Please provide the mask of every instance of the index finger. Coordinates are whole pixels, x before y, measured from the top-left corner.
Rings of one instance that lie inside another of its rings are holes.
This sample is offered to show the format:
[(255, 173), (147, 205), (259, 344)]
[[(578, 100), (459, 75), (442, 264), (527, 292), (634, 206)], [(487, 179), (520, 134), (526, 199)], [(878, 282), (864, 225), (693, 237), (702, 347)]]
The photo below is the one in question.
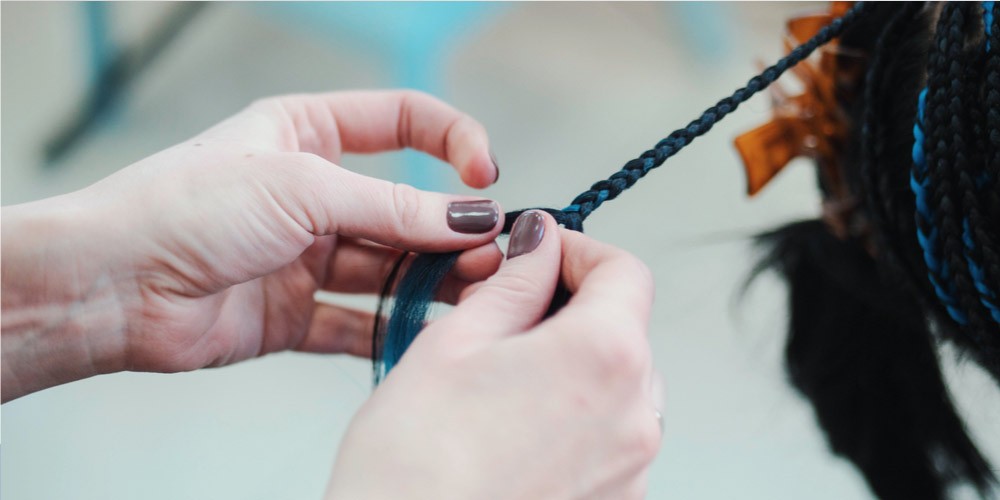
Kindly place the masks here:
[(268, 147), (278, 151), (314, 153), (338, 164), (342, 152), (367, 153), (412, 148), (425, 152), (453, 165), (467, 185), (484, 188), (495, 182), (498, 172), (490, 154), (488, 137), (483, 126), (468, 115), (425, 93), (407, 90), (389, 91), (356, 91), (315, 94), (301, 94), (269, 98), (258, 101), (236, 116), (207, 131), (204, 135), (251, 143), (257, 147)]

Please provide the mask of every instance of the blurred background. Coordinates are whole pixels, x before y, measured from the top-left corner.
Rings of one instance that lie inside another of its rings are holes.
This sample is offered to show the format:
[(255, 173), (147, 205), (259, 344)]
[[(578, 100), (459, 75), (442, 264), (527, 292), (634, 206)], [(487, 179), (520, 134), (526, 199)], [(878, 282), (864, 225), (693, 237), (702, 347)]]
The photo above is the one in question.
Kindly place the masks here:
[[(135, 161), (196, 134), (263, 95), (359, 88), (414, 87), (436, 94), (480, 120), (488, 129), (503, 177), (483, 193), (509, 208), (562, 205), (747, 80), (756, 71), (755, 58), (777, 59), (785, 18), (826, 4), (791, 3), (241, 4), (124, 3), (120, 4), (8, 3), (2, 4), (2, 204), (11, 205), (79, 189)], [(767, 275), (740, 301), (737, 292), (754, 260), (751, 235), (784, 222), (817, 215), (819, 206), (811, 167), (794, 163), (759, 196), (748, 201), (732, 138), (769, 118), (767, 97), (758, 97), (620, 198), (588, 218), (587, 234), (632, 251), (651, 266), (659, 286), (651, 333), (656, 365), (668, 383), (664, 443), (650, 477), (650, 498), (845, 499), (870, 497), (859, 473), (829, 453), (809, 407), (786, 383), (781, 356), (786, 315), (783, 284)], [(174, 375), (127, 373), (100, 377), (34, 394), (2, 406), (0, 493), (5, 499), (225, 499), (320, 498), (342, 432), (371, 391), (369, 362), (345, 357), (284, 353), (226, 368)], [(980, 446), (997, 465), (1000, 458), (1000, 395), (982, 372), (945, 349), (942, 360), (958, 404)], [(443, 164), (407, 153), (344, 157), (343, 167), (436, 190), (470, 193)]]

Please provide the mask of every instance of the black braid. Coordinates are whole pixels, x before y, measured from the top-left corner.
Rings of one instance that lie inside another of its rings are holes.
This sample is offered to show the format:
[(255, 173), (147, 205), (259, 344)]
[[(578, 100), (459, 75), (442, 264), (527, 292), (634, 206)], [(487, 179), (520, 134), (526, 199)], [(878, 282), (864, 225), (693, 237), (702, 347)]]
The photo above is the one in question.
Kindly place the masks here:
[[(975, 101), (974, 85), (969, 81), (975, 59), (965, 50), (966, 30), (970, 13), (965, 9), (977, 9), (979, 4), (948, 3), (942, 11), (935, 42), (941, 57), (931, 61), (928, 80), (927, 131), (929, 139), (927, 176), (932, 190), (930, 199), (939, 241), (938, 254), (942, 263), (942, 286), (949, 291), (952, 302), (946, 304), (958, 327), (981, 351), (979, 358), (991, 372), (997, 373), (1000, 356), (1000, 343), (976, 288), (970, 270), (964, 238), (965, 214), (973, 215), (969, 223), (982, 227), (975, 185), (970, 173), (974, 170), (975, 140), (969, 140), (972, 135), (972, 116), (968, 109)], [(984, 259), (983, 253), (980, 249), (972, 258)]]
[[(992, 22), (989, 30), (990, 34), (987, 42), (992, 46), (987, 54), (985, 69), (986, 80), (985, 91), (987, 144), (983, 186), (979, 189), (985, 207), (977, 214), (970, 214), (969, 223), (973, 238), (976, 243), (974, 256), (982, 267), (986, 282), (992, 284), (996, 293), (996, 287), (1000, 287), (1000, 253), (998, 237), (995, 233), (1000, 225), (1000, 4), (994, 3), (992, 15), (988, 16)], [(1000, 297), (996, 297), (996, 304), (1000, 307)]]
[[(1000, 4), (995, 3), (993, 9), (991, 33), (988, 41), (991, 45), (986, 62), (986, 93), (985, 97), (989, 150), (989, 154), (986, 167), (987, 173), (987, 181), (984, 190), (989, 196), (990, 210), (987, 215), (994, 221), (1000, 220)], [(995, 274), (991, 277), (994, 283), (1000, 283), (1000, 276)]]
[(605, 201), (614, 199), (654, 168), (658, 167), (698, 137), (708, 132), (717, 123), (743, 103), (778, 79), (783, 73), (806, 58), (819, 47), (836, 37), (868, 8), (867, 2), (859, 2), (841, 17), (822, 29), (810, 40), (794, 49), (786, 56), (760, 74), (750, 79), (746, 85), (704, 111), (702, 115), (683, 128), (676, 130), (651, 149), (643, 153), (639, 157), (629, 161), (619, 170), (606, 179), (593, 184), (590, 189), (578, 195), (564, 211), (573, 218), (572, 224), (578, 226)]
[(975, 312), (968, 307), (967, 301), (961, 301), (956, 297), (966, 291), (967, 280), (963, 279), (964, 264), (957, 258), (962, 254), (961, 231), (961, 217), (957, 206), (958, 194), (955, 184), (955, 170), (968, 168), (966, 134), (967, 118), (964, 101), (967, 85), (963, 60), (966, 18), (962, 4), (949, 2), (942, 10), (935, 39), (936, 51), (932, 57), (929, 71), (926, 113), (926, 131), (928, 139), (927, 156), (928, 169), (926, 174), (930, 187), (930, 198), (933, 216), (931, 221), (918, 217), (921, 224), (931, 224), (925, 228), (924, 234), (937, 234), (937, 245), (933, 252), (940, 263), (940, 272), (933, 274), (931, 279), (939, 279), (938, 288), (945, 290), (948, 295), (941, 297), (953, 319), (960, 324), (965, 324)]

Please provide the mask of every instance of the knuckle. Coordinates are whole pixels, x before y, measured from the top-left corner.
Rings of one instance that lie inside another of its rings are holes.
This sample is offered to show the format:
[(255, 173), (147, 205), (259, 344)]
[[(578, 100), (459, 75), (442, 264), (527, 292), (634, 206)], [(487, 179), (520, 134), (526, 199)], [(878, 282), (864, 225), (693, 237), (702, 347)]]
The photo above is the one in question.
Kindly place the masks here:
[(526, 276), (519, 274), (508, 274), (503, 276), (495, 276), (485, 281), (477, 292), (492, 297), (493, 307), (505, 310), (515, 310), (527, 300), (537, 294), (538, 284)]
[(539, 289), (539, 284), (528, 276), (520, 273), (510, 273), (487, 280), (488, 284), (491, 280), (495, 286), (508, 291), (512, 294), (519, 296), (537, 294)]
[(649, 362), (648, 349), (643, 347), (643, 343), (636, 340), (635, 336), (619, 330), (612, 330), (603, 332), (601, 342), (595, 343), (594, 356), (595, 367), (599, 370), (601, 375), (612, 379), (625, 379), (630, 381), (638, 377), (645, 369)]
[(652, 293), (654, 286), (654, 279), (651, 269), (641, 260), (631, 253), (621, 249), (615, 249), (615, 253), (612, 258), (614, 264), (624, 279), (627, 279), (634, 289), (644, 294)]
[(292, 186), (298, 188), (308, 186), (317, 190), (326, 185), (328, 171), (326, 163), (322, 158), (312, 153), (302, 152), (294, 152), (290, 153), (277, 153), (271, 161), (276, 170), (280, 172), (280, 178)]
[(412, 103), (416, 103), (423, 100), (427, 100), (434, 99), (431, 95), (425, 92), (419, 90), (411, 89), (400, 89), (398, 91), (400, 99), (406, 102)]
[(391, 227), (387, 228), (392, 234), (398, 237), (408, 231), (412, 231), (420, 220), (421, 216), (421, 210), (420, 195), (418, 191), (411, 186), (401, 183), (397, 183), (392, 186), (392, 193), (391, 193), (393, 220)]
[(309, 173), (314, 173), (312, 170), (323, 166), (327, 163), (319, 156), (310, 152), (292, 152), (290, 153), (281, 153), (284, 158), (286, 158), (285, 162), (288, 167), (292, 167), (309, 171)]

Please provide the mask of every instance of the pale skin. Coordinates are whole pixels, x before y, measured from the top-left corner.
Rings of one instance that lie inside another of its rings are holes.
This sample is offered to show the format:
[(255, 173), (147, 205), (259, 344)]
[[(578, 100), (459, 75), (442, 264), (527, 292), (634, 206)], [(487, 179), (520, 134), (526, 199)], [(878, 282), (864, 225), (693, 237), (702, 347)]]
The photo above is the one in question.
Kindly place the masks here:
[[(498, 178), (485, 129), (474, 119), (427, 95), (402, 90), (289, 96), (262, 100), (200, 135), (136, 163), (85, 189), (54, 198), (2, 209), (2, 397), (4, 402), (53, 386), (101, 374), (127, 371), (177, 372), (224, 365), (282, 350), (369, 356), (372, 314), (314, 301), (316, 290), (376, 294), (388, 268), (401, 251), (464, 251), (439, 298), (458, 306), (427, 328), (354, 419), (341, 447), (327, 494), (331, 498), (637, 498), (645, 494), (645, 471), (660, 446), (649, 349), (645, 336), (653, 291), (647, 268), (626, 252), (562, 229), (546, 214), (544, 236), (536, 249), (507, 261), (494, 243), (503, 223), (478, 235), (455, 232), (445, 223), (447, 203), (475, 198), (426, 192), (356, 174), (338, 166), (344, 152), (367, 153), (411, 147), (448, 161), (468, 186), (484, 188)], [(555, 317), (541, 319), (559, 278), (575, 295)]]

